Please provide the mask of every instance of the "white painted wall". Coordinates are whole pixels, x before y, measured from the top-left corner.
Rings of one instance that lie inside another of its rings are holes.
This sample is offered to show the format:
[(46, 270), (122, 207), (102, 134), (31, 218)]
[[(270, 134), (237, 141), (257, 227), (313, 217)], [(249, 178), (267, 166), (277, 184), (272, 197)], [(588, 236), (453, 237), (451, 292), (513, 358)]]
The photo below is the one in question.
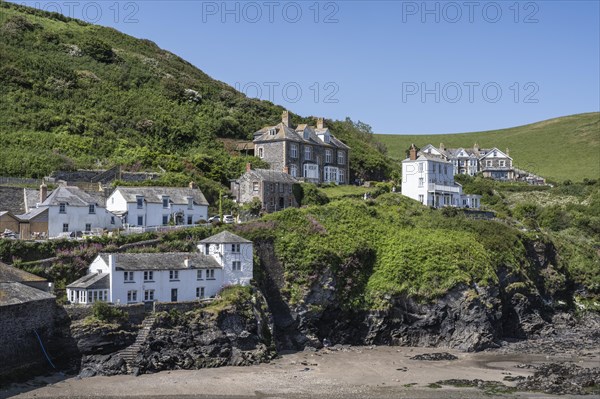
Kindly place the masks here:
[(111, 223), (111, 219), (114, 215), (102, 207), (96, 206), (94, 214), (89, 214), (89, 206), (74, 206), (66, 205), (65, 213), (60, 213), (60, 206), (48, 206), (48, 213), (49, 219), (48, 228), (48, 233), (49, 237), (55, 237), (63, 233), (63, 224), (68, 224), (68, 232), (81, 231), (86, 231), (86, 224), (91, 224), (92, 229), (98, 228), (112, 230), (120, 228), (121, 224), (118, 217), (114, 217), (114, 224)]

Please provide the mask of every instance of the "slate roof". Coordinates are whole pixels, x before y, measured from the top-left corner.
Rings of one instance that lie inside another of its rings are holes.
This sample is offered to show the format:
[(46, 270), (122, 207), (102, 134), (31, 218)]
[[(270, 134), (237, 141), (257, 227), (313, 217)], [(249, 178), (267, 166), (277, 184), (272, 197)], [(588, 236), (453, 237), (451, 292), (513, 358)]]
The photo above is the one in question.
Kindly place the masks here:
[(255, 169), (244, 173), (240, 178), (240, 180), (246, 178), (250, 180), (258, 180), (268, 182), (279, 183), (283, 183), (294, 184), (299, 182), (296, 179), (287, 173), (273, 170), (263, 169)]
[(0, 187), (0, 211), (8, 211), (13, 214), (17, 214), (26, 212), (23, 195), (23, 188), (11, 187)]
[(40, 206), (57, 206), (64, 202), (70, 206), (75, 206), (86, 207), (90, 205), (103, 205), (96, 195), (92, 195), (74, 186), (61, 186), (52, 191), (52, 192)]
[[(214, 258), (198, 252), (190, 253), (181, 252), (177, 253), (173, 252), (171, 253), (103, 253), (99, 254), (106, 264), (109, 263), (108, 259), (109, 255), (115, 255), (116, 270), (130, 271), (143, 270), (176, 270), (193, 269), (222, 268)], [(186, 267), (184, 263), (186, 259), (190, 259), (191, 267)]]
[(0, 282), (44, 282), (48, 280), (12, 266), (0, 262)]
[(67, 288), (92, 289), (110, 289), (110, 277), (109, 273), (92, 273), (94, 274), (89, 274), (75, 281), (67, 286)]
[[(421, 161), (428, 160), (445, 163), (449, 164), (451, 163), (443, 158), (443, 157), (432, 154), (419, 152), (417, 159), (417, 161)], [(411, 158), (406, 158), (401, 162), (412, 162), (414, 161), (409, 159)]]
[(199, 244), (211, 244), (213, 243), (218, 244), (241, 243), (252, 243), (252, 241), (247, 240), (232, 233), (228, 231), (224, 231), (200, 241)]
[[(23, 191), (24, 200), (26, 209), (23, 210), (23, 212), (34, 209), (39, 202), (40, 196), (39, 190), (37, 189), (32, 189), (24, 188)], [(52, 192), (52, 190), (49, 190), (47, 194), (50, 195)]]
[(195, 205), (203, 205), (208, 206), (208, 202), (200, 189), (163, 187), (118, 187), (114, 190), (120, 192), (128, 203), (136, 202), (136, 196), (143, 196), (145, 201), (149, 203), (162, 203), (163, 196), (168, 196), (172, 204), (183, 205), (188, 204), (188, 197), (193, 197)]
[(18, 218), (24, 221), (33, 219), (43, 213), (48, 211), (48, 207), (42, 207), (40, 208), (34, 208), (29, 212), (25, 214), (21, 215), (16, 215), (17, 217)]
[[(343, 149), (350, 149), (350, 148), (332, 135), (330, 134), (331, 139), (329, 143), (326, 143), (318, 137), (318, 133), (324, 133), (329, 130), (326, 128), (320, 129), (304, 124), (300, 124), (294, 129), (291, 128), (280, 122), (278, 125), (265, 127), (261, 129), (254, 134), (254, 143), (261, 143), (285, 140), (308, 143), (315, 145), (337, 147)], [(272, 129), (276, 129), (276, 134), (272, 135), (269, 133)], [(308, 138), (304, 138), (304, 134), (305, 130), (308, 134)]]
[(0, 306), (6, 306), (25, 303), (27, 302), (45, 300), (54, 300), (55, 296), (41, 290), (27, 286), (18, 282), (0, 282)]

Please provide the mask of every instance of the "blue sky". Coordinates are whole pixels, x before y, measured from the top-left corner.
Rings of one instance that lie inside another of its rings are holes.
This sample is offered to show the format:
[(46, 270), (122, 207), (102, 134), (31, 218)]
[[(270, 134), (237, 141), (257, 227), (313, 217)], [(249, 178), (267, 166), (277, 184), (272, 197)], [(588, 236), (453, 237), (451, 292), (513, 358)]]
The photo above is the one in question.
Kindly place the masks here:
[(504, 128), (570, 114), (600, 110), (600, 2), (596, 1), (321, 1), (120, 1), (67, 1), (25, 2), (38, 8), (47, 9), (115, 28), (133, 36), (148, 39), (189, 61), (214, 78), (226, 82), (251, 96), (273, 101), (299, 114), (341, 119), (347, 117), (369, 123), (377, 133), (417, 134), (463, 132)]

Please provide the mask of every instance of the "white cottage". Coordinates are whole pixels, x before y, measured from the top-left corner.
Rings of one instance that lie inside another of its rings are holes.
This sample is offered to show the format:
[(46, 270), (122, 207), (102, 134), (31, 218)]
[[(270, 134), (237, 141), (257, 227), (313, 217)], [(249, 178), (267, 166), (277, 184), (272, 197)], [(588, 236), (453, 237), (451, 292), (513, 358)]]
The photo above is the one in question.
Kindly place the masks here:
[(117, 187), (109, 197), (107, 201), (107, 209), (120, 217), (123, 224), (134, 226), (156, 226), (167, 225), (171, 223), (178, 225), (191, 225), (208, 219), (208, 203), (201, 190), (195, 187), (192, 182), (188, 188), (154, 187)]
[(200, 252), (190, 253), (102, 253), (90, 264), (87, 275), (67, 286), (67, 297), (70, 303), (90, 304), (97, 301), (103, 301), (122, 304), (129, 303), (158, 301), (163, 302), (189, 301), (204, 298), (214, 297), (223, 287), (230, 285), (248, 285), (253, 276), (253, 243), (229, 232), (223, 232), (201, 241), (198, 246)]
[(453, 207), (465, 207), (477, 209), (480, 207), (480, 195), (466, 195), (462, 193), (462, 186), (454, 181), (454, 168), (453, 164), (434, 152), (419, 152), (413, 144), (409, 151), (409, 157), (402, 162), (402, 186), (401, 190), (402, 194), (418, 201), (427, 206), (438, 207), (450, 206)]

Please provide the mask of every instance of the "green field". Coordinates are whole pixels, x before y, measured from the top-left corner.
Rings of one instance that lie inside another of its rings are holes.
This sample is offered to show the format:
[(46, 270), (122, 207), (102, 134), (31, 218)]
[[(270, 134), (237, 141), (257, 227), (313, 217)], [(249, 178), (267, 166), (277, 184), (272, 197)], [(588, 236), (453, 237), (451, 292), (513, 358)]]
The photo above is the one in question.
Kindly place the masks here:
[(554, 181), (563, 181), (568, 179), (579, 182), (585, 178), (600, 178), (600, 113), (595, 112), (562, 117), (523, 126), (500, 130), (455, 134), (427, 135), (376, 135), (377, 139), (387, 146), (391, 158), (404, 159), (406, 149), (413, 143), (420, 147), (430, 143), (437, 147), (441, 142), (447, 147), (472, 147), (476, 142), (484, 148), (495, 147), (503, 151), (508, 147), (516, 167), (535, 173)]

